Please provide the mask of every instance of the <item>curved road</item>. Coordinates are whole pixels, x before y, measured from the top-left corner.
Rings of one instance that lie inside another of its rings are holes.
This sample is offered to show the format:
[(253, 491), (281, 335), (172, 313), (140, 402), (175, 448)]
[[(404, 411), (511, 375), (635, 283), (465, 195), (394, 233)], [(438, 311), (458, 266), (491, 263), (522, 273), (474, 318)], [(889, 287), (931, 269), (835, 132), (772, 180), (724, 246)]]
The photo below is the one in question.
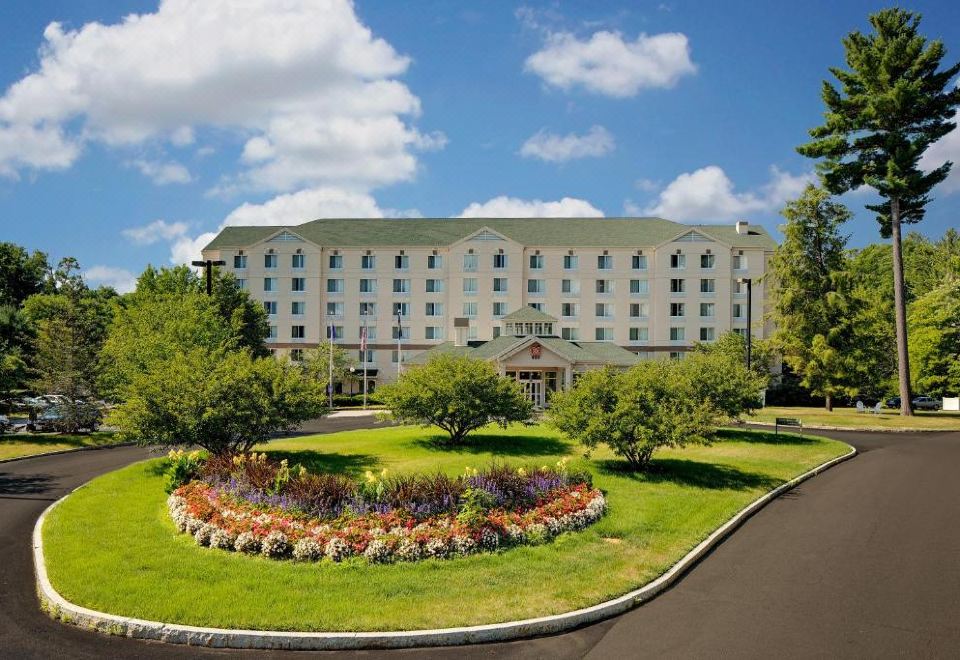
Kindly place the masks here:
[[(671, 589), (653, 601), (620, 617), (561, 635), (509, 643), (455, 648), (341, 654), (359, 657), (497, 658), (768, 657), (893, 657), (898, 656), (957, 657), (960, 644), (960, 433), (888, 434), (824, 432), (855, 445), (862, 454), (805, 483), (761, 510)], [(0, 464), (0, 658), (36, 658), (307, 657), (303, 654), (199, 649), (109, 637), (58, 624), (38, 611), (29, 539), (36, 518), (48, 504), (88, 479), (149, 455), (147, 450), (129, 447), (60, 455)], [(314, 432), (362, 426), (367, 420), (343, 418), (319, 423)]]

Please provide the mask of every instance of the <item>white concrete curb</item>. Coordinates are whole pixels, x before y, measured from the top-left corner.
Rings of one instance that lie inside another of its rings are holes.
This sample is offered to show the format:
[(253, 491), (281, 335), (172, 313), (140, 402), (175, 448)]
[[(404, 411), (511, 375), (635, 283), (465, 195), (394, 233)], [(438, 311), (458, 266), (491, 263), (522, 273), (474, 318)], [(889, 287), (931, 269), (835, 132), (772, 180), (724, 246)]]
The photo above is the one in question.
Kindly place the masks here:
[(618, 615), (653, 598), (676, 582), (687, 570), (748, 518), (776, 497), (821, 472), (856, 455), (856, 449), (852, 447), (849, 453), (826, 462), (795, 478), (755, 500), (705, 539), (656, 580), (619, 597), (590, 607), (556, 615), (494, 624), (442, 629), (387, 632), (288, 632), (206, 628), (149, 621), (94, 611), (68, 602), (50, 585), (45, 566), (42, 543), (42, 529), (46, 516), (69, 495), (50, 505), (38, 519), (33, 533), (33, 546), (38, 592), (43, 609), (61, 621), (109, 634), (197, 646), (262, 649), (315, 650), (378, 649), (457, 645), (500, 641), (558, 633)]

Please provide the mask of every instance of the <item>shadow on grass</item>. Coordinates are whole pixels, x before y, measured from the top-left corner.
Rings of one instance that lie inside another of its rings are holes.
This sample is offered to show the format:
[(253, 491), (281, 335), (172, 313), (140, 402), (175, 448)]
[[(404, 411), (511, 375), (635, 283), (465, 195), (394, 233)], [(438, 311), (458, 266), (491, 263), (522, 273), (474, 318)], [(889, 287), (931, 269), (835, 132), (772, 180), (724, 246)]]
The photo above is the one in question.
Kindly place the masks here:
[(291, 466), (298, 464), (302, 465), (311, 472), (316, 473), (324, 472), (331, 473), (340, 473), (352, 476), (360, 476), (364, 471), (374, 469), (379, 464), (379, 457), (368, 454), (345, 454), (336, 452), (326, 453), (311, 450), (289, 451), (274, 450), (266, 449), (270, 458), (278, 460), (287, 460)]
[(745, 472), (725, 465), (680, 459), (654, 458), (646, 472), (634, 472), (626, 461), (610, 459), (597, 461), (599, 472), (628, 478), (647, 483), (667, 483), (707, 489), (730, 490), (772, 489), (782, 484), (783, 480), (761, 473)]
[(768, 431), (729, 428), (717, 430), (716, 442), (739, 442), (776, 445), (806, 445), (819, 443), (821, 439), (811, 435), (802, 436), (796, 431), (782, 432), (778, 434)]
[(462, 444), (450, 444), (448, 435), (436, 434), (414, 440), (413, 445), (430, 450), (474, 454), (491, 453), (500, 456), (546, 456), (563, 455), (569, 453), (572, 445), (558, 438), (546, 436), (509, 436), (479, 433), (468, 435)]

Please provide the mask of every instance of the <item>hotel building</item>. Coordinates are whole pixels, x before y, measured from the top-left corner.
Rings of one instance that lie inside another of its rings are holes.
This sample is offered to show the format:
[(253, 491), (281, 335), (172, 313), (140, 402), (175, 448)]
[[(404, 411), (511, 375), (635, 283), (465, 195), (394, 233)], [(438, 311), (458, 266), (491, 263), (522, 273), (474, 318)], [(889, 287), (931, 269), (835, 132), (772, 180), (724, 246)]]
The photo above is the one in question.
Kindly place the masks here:
[[(763, 321), (767, 298), (764, 277), (776, 243), (762, 228), (740, 221), (733, 225), (687, 225), (656, 218), (532, 218), (528, 219), (323, 219), (292, 226), (226, 226), (203, 251), (203, 259), (221, 259), (253, 297), (263, 303), (270, 320), (269, 346), (298, 359), (304, 349), (317, 346), (332, 328), (336, 342), (356, 353), (374, 384), (394, 380), (400, 364), (422, 362), (424, 351), (475, 348), (503, 336), (528, 338), (519, 349), (535, 352), (540, 365), (566, 345), (567, 356), (557, 368), (561, 385), (571, 382), (571, 369), (593, 367), (597, 360), (627, 365), (632, 358), (679, 357), (697, 341), (710, 341), (727, 331), (747, 332), (747, 279), (752, 281), (753, 336), (766, 337), (770, 329)], [(360, 335), (366, 326), (367, 350), (360, 356)], [(505, 355), (495, 354), (502, 371), (509, 371)], [(536, 337), (559, 339), (552, 350)], [(493, 354), (494, 345), (480, 353)]]

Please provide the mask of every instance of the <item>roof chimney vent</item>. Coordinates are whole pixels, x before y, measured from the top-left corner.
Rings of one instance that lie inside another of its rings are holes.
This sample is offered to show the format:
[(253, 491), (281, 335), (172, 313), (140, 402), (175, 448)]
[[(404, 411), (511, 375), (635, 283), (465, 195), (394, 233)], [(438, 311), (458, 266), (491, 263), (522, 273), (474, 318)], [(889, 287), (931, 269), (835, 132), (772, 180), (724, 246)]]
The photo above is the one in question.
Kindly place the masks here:
[(748, 229), (749, 223), (745, 220), (737, 220), (735, 227), (737, 234), (744, 235), (748, 233)]

